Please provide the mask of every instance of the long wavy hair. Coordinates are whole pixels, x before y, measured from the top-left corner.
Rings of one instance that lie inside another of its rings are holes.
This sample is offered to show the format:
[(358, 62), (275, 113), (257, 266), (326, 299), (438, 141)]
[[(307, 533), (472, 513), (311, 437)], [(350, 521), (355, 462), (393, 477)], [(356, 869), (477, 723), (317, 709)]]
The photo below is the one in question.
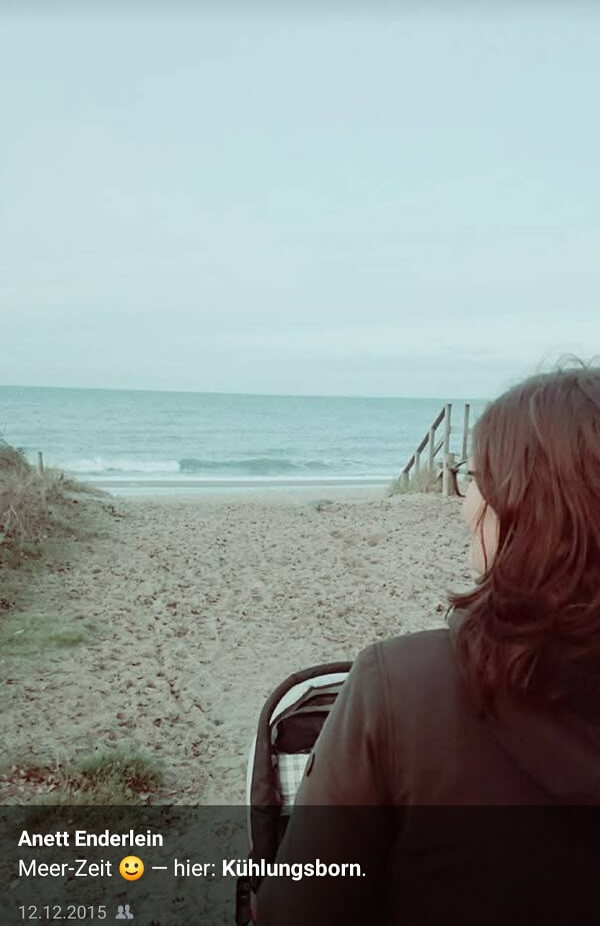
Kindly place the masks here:
[(457, 657), (468, 681), (488, 703), (498, 691), (543, 701), (558, 702), (565, 695), (564, 680), (591, 662), (600, 669), (600, 368), (576, 360), (577, 366), (532, 376), (489, 404), (473, 430), (472, 455), (476, 481), (484, 500), (479, 521), (481, 525), (489, 504), (499, 519), (498, 547), (472, 592), (450, 595), (451, 606), (460, 618), (456, 638)]

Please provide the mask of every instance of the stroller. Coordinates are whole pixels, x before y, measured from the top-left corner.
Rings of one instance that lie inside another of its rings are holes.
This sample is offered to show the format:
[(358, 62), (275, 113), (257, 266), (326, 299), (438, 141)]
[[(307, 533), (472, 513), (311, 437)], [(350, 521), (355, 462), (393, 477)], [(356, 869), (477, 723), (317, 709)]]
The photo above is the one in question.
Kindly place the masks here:
[[(274, 861), (295, 801), (295, 797), (311, 751), (327, 716), (331, 709), (351, 668), (351, 662), (336, 662), (311, 667), (291, 675), (275, 689), (265, 703), (260, 715), (257, 732), (251, 747), (248, 765), (246, 795), (248, 835), (251, 861)], [(256, 896), (261, 880), (260, 876), (238, 878), (236, 896), (236, 925), (241, 926), (256, 922)]]

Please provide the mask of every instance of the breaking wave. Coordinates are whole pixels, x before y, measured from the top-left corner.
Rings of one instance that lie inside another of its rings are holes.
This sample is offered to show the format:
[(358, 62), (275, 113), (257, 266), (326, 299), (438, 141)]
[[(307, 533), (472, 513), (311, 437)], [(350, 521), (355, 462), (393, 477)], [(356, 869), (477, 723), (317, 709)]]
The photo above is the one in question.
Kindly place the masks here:
[(316, 460), (294, 460), (286, 458), (260, 457), (241, 459), (207, 460), (192, 457), (179, 460), (164, 460), (104, 459), (99, 457), (64, 461), (57, 461), (57, 465), (69, 472), (77, 475), (113, 477), (129, 475), (163, 476), (170, 475), (208, 475), (212, 476), (227, 475), (248, 476), (307, 475), (331, 472), (331, 468), (327, 463)]
[(171, 474), (181, 471), (177, 460), (148, 461), (129, 459), (119, 459), (109, 460), (101, 458), (88, 458), (56, 463), (62, 468), (69, 472), (84, 475), (111, 475), (137, 473), (156, 474)]
[(194, 458), (185, 458), (179, 461), (180, 472), (187, 474), (227, 474), (261, 476), (274, 475), (318, 473), (330, 471), (330, 466), (326, 463), (316, 460), (298, 461), (282, 458), (258, 457), (239, 460), (205, 460)]

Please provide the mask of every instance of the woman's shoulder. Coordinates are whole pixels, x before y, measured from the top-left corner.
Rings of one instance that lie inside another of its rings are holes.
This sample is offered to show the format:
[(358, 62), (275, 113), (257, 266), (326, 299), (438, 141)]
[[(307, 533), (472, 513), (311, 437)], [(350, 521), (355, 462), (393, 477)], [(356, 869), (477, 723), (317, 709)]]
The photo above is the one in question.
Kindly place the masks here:
[(366, 685), (375, 685), (386, 692), (397, 703), (400, 694), (403, 702), (447, 698), (451, 692), (463, 695), (463, 684), (455, 658), (451, 631), (445, 628), (404, 634), (372, 644), (360, 653), (356, 661), (356, 671)]
[(365, 662), (373, 660), (390, 670), (412, 673), (426, 671), (445, 666), (449, 668), (454, 666), (453, 649), (450, 630), (446, 628), (406, 633), (371, 644), (358, 655), (357, 662)]
[(449, 628), (436, 628), (436, 629), (408, 632), (373, 643), (366, 650), (372, 649), (382, 656), (402, 659), (418, 657), (424, 658), (443, 651), (449, 652), (451, 647), (450, 632)]

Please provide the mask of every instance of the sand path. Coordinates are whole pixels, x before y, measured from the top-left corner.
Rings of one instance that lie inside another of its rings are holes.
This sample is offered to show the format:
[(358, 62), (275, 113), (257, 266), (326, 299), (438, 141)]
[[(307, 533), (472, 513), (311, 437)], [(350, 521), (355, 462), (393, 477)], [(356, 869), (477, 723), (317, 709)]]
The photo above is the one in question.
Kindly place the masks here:
[(62, 557), (36, 579), (31, 591), (36, 614), (91, 627), (84, 642), (70, 648), (52, 650), (34, 659), (3, 659), (5, 741), (16, 756), (63, 761), (114, 745), (139, 748), (163, 761), (167, 781), (160, 800), (184, 803), (233, 803), (243, 801), (246, 753), (264, 698), (288, 673), (313, 663), (352, 657), (372, 641), (405, 632), (443, 626), (446, 588), (468, 585), (467, 538), (457, 499), (410, 495), (364, 501), (338, 501), (320, 506), (297, 500), (209, 501), (202, 497), (119, 501), (116, 506), (123, 516), (95, 540), (69, 544)]

